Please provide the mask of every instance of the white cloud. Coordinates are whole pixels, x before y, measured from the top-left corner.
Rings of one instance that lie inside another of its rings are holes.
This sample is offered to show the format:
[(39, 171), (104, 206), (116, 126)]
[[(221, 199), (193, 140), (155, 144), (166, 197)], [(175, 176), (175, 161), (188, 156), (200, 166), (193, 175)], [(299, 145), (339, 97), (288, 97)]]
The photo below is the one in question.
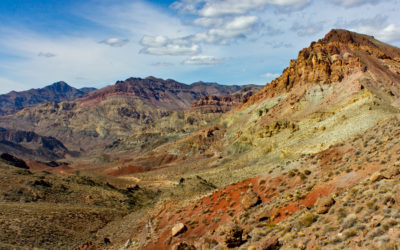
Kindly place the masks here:
[(261, 77), (268, 78), (276, 78), (280, 76), (280, 74), (272, 73), (266, 73), (262, 75), (261, 76)]
[(346, 7), (355, 7), (366, 4), (379, 4), (377, 3), (384, 1), (382, 0), (329, 0), (333, 3), (337, 5), (340, 5)]
[(184, 61), (183, 64), (190, 65), (216, 65), (224, 63), (222, 59), (218, 59), (213, 56), (201, 55), (197, 56), (194, 56)]
[(147, 36), (143, 36), (142, 40), (140, 42), (143, 46), (150, 47), (160, 47), (165, 46), (168, 42), (168, 38), (163, 36), (149, 36), (145, 35)]
[(224, 45), (229, 43), (239, 38), (244, 38), (253, 32), (255, 28), (258, 23), (259, 19), (257, 16), (239, 16), (227, 21), (221, 26), (209, 29), (206, 33), (198, 33), (194, 35), (185, 38), (188, 39), (195, 43), (201, 43), (220, 44)]
[[(182, 35), (182, 33), (191, 32), (193, 28), (183, 25), (180, 20), (176, 15), (172, 15), (154, 5), (142, 0), (126, 1), (98, 1), (88, 0), (86, 1), (80, 1), (88, 4), (87, 8), (82, 7), (75, 13), (86, 19), (106, 27), (108, 27), (117, 32), (128, 33), (134, 37), (138, 37), (140, 39), (141, 36), (150, 32), (157, 34), (172, 37)], [(133, 41), (132, 36), (129, 40)], [(94, 4), (97, 7), (93, 7)]]
[(140, 44), (145, 47), (139, 52), (154, 55), (170, 55), (174, 56), (189, 55), (193, 55), (197, 54), (201, 52), (201, 48), (198, 44), (193, 44), (190, 40), (182, 38), (183, 39), (170, 39), (166, 37), (162, 36), (145, 36), (141, 39)]
[(373, 26), (362, 26), (357, 29), (358, 32), (374, 35), (376, 38), (385, 42), (400, 42), (400, 26), (398, 26), (394, 24), (388, 24), (388, 25), (381, 29), (377, 28)]
[(104, 40), (99, 42), (99, 43), (108, 45), (112, 47), (121, 47), (127, 44), (130, 41), (127, 39), (113, 38), (109, 38)]
[(208, 32), (209, 35), (221, 38), (231, 38), (244, 37), (244, 36), (252, 31), (255, 24), (258, 22), (259, 18), (255, 16), (239, 16), (228, 22), (222, 27), (220, 28), (210, 29)]
[(198, 26), (207, 27), (213, 27), (222, 25), (224, 21), (220, 18), (214, 18), (202, 17), (194, 20), (193, 23), (194, 24)]
[(242, 15), (247, 13), (252, 10), (258, 10), (263, 8), (267, 5), (270, 5), (283, 8), (298, 9), (303, 7), (308, 4), (312, 0), (245, 0), (247, 1), (239, 0), (212, 0), (194, 1), (182, 0), (176, 2), (172, 5), (174, 8), (179, 10), (197, 14), (204, 17), (217, 17), (229, 15)]
[(356, 32), (367, 34), (375, 36), (379, 40), (386, 42), (400, 42), (400, 26), (393, 23), (389, 23), (388, 18), (389, 17), (379, 14), (371, 18), (367, 18), (355, 19), (347, 22), (340, 20), (335, 24), (337, 27), (346, 28), (352, 30)]
[(57, 56), (55, 54), (48, 52), (41, 52), (37, 54), (39, 55), (37, 56), (42, 57), (49, 58)]

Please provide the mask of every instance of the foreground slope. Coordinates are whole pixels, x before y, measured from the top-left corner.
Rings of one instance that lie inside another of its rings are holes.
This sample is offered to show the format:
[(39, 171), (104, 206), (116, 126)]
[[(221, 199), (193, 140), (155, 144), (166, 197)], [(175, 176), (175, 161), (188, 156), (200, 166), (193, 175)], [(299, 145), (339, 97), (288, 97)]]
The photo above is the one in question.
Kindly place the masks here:
[[(216, 247), (269, 249), (280, 248), (284, 249), (326, 247), (331, 248), (349, 246), (353, 248), (384, 247), (399, 244), (392, 236), (397, 235), (398, 207), (394, 189), (399, 182), (399, 150), (397, 145), (400, 86), (400, 50), (376, 40), (372, 37), (343, 30), (333, 30), (322, 39), (300, 52), (297, 60), (293, 60), (282, 75), (248, 100), (245, 104), (223, 116), (217, 124), (153, 151), (154, 156), (165, 154), (174, 155), (182, 160), (161, 169), (127, 176), (144, 185), (154, 180), (164, 184), (164, 188), (189, 185), (192, 179), (199, 175), (220, 190), (201, 199), (196, 198), (196, 192), (187, 192), (178, 199), (188, 200), (188, 206), (172, 204), (165, 206), (158, 216), (150, 217), (148, 223), (156, 226), (154, 230), (146, 230), (140, 225), (134, 227), (142, 233), (132, 233), (131, 238), (143, 249), (182, 247), (211, 248)], [(182, 222), (186, 229), (175, 236), (171, 235), (171, 229), (177, 222)]]
[(153, 192), (138, 187), (130, 186), (126, 183), (111, 178), (105, 179), (96, 177), (78, 176), (66, 176), (52, 175), (47, 172), (31, 172), (30, 170), (18, 168), (1, 159), (0, 161), (0, 249), (32, 249), (36, 248), (47, 249), (72, 249), (81, 243), (93, 238), (98, 230), (114, 220), (119, 219), (133, 211), (137, 211), (142, 207), (152, 204), (156, 201), (157, 195)]

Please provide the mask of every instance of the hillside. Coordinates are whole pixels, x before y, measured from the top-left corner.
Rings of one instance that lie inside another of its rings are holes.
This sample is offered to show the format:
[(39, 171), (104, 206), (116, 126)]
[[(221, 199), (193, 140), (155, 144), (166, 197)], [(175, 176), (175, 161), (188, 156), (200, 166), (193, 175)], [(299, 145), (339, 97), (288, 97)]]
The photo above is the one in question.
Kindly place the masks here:
[(61, 81), (45, 87), (40, 89), (33, 89), (25, 91), (19, 92), (13, 91), (7, 94), (0, 95), (0, 115), (11, 114), (23, 109), (27, 107), (31, 107), (41, 103), (50, 102), (56, 102), (69, 101), (81, 97), (86, 94), (96, 89), (93, 88), (87, 88), (77, 89), (70, 86), (66, 83)]
[(6, 129), (0, 127), (0, 152), (5, 152), (16, 156), (22, 158), (27, 159), (31, 159), (41, 161), (53, 161), (64, 158), (68, 155), (72, 155), (77, 156), (77, 153), (69, 151), (61, 142), (56, 139), (52, 137), (44, 137), (37, 134), (33, 132), (12, 130)]

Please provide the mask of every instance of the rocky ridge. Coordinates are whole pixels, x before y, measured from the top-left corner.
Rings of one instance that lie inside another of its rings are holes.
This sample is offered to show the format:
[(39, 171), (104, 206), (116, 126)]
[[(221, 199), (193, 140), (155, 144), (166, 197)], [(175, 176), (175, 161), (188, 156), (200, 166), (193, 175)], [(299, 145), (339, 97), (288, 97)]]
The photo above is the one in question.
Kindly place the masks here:
[(87, 88), (77, 89), (70, 86), (66, 83), (62, 81), (54, 83), (53, 84), (40, 89), (33, 89), (25, 91), (19, 92), (13, 91), (7, 94), (0, 95), (0, 115), (11, 114), (23, 109), (27, 107), (31, 107), (41, 103), (50, 102), (56, 102), (69, 101), (83, 96), (86, 94), (96, 89), (92, 88)]
[(374, 39), (373, 37), (344, 30), (332, 30), (322, 39), (317, 42), (313, 42), (309, 47), (300, 51), (297, 60), (292, 60), (289, 67), (284, 70), (281, 76), (265, 86), (263, 90), (258, 93), (250, 99), (249, 105), (265, 98), (271, 97), (290, 92), (294, 88), (301, 86), (313, 86), (341, 82), (346, 78), (358, 72), (362, 73), (367, 71), (381, 78), (379, 81), (384, 87), (386, 94), (400, 96), (399, 87), (391, 84), (400, 80), (400, 53), (398, 48), (385, 44)]

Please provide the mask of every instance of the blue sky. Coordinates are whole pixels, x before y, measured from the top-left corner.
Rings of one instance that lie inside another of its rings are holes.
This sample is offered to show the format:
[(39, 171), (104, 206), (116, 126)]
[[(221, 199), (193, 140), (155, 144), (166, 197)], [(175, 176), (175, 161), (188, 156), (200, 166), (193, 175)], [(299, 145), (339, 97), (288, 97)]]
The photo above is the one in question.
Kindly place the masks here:
[(372, 35), (381, 40), (396, 46), (400, 46), (400, 20), (398, 16), (400, 5), (400, 0), (218, 0), (178, 0), (174, 1), (128, 0), (65, 0), (61, 1), (49, 0), (1, 0), (0, 8), (0, 93), (42, 87), (57, 81), (63, 80), (76, 87), (92, 86), (102, 87), (130, 77), (145, 77), (150, 75), (162, 78), (171, 78), (188, 84), (200, 80), (225, 84), (264, 84), (276, 78), (288, 64), (290, 59), (296, 59), (299, 50), (309, 45), (311, 41), (321, 38), (332, 28), (343, 28)]

